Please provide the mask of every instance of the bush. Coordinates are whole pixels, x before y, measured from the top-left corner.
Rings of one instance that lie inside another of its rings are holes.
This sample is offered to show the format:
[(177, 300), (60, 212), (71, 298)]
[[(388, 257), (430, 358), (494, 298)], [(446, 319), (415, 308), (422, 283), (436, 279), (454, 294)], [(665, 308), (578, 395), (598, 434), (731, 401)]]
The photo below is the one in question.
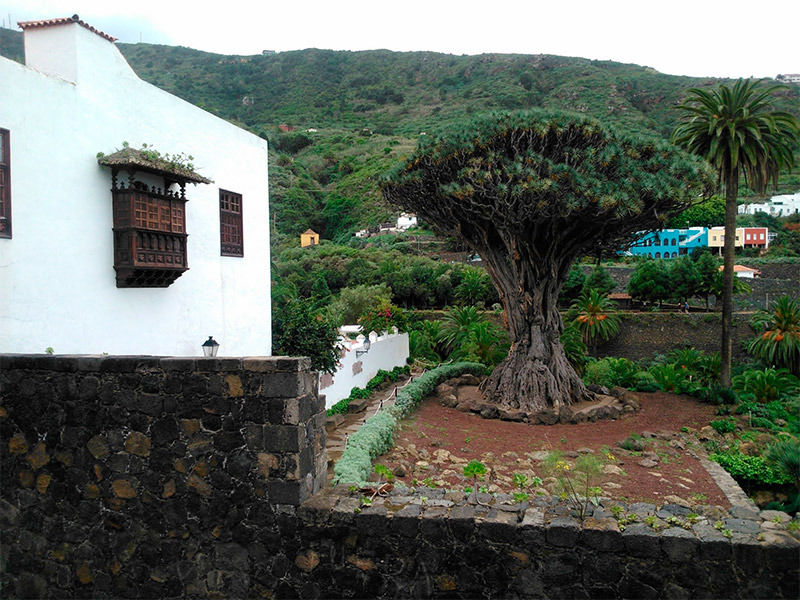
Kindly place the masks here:
[(335, 373), (339, 361), (338, 330), (337, 324), (329, 318), (314, 309), (310, 302), (295, 298), (287, 301), (280, 307), (273, 307), (273, 355), (310, 356), (312, 369), (329, 373)]
[(719, 464), (737, 480), (746, 480), (753, 483), (770, 485), (777, 484), (793, 483), (791, 477), (768, 463), (763, 456), (749, 456), (740, 454), (736, 452), (720, 452), (711, 454), (710, 458)]
[(759, 370), (749, 370), (742, 374), (733, 378), (733, 385), (736, 390), (751, 397), (760, 403), (767, 403), (795, 396), (800, 388), (800, 380), (792, 375), (785, 369), (771, 369)]
[(722, 419), (720, 420), (715, 420), (710, 423), (711, 427), (719, 434), (731, 433), (736, 430), (736, 423), (731, 419)]
[(635, 376), (633, 387), (635, 391), (644, 392), (654, 392), (661, 389), (652, 374), (646, 371), (641, 371)]
[(780, 298), (773, 304), (769, 312), (762, 311), (756, 314), (751, 321), (751, 326), (761, 334), (748, 344), (748, 351), (768, 364), (786, 368), (794, 374), (800, 375), (800, 300), (791, 298), (787, 295)]
[(768, 446), (765, 456), (767, 463), (780, 473), (791, 480), (797, 490), (800, 491), (800, 441), (796, 439), (781, 439)]
[(623, 358), (606, 357), (601, 359), (591, 361), (587, 366), (584, 378), (585, 383), (605, 386), (610, 388), (616, 386), (631, 388), (635, 387), (640, 370), (637, 364), (629, 359)]

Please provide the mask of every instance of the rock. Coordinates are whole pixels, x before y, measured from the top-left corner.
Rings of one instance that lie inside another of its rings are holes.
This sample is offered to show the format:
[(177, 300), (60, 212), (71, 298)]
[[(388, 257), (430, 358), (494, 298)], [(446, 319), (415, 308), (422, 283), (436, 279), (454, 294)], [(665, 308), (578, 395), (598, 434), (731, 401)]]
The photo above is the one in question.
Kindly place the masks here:
[(669, 442), (671, 447), (680, 450), (685, 450), (685, 445), (682, 441), (675, 439)]
[(645, 468), (652, 468), (657, 466), (658, 464), (657, 462), (653, 460), (648, 458), (645, 458), (640, 461), (637, 464)]
[(477, 386), (480, 385), (481, 381), (478, 377), (472, 374), (463, 374), (459, 379), (459, 383), (463, 385)]
[(499, 410), (496, 405), (488, 404), (481, 404), (480, 407), (480, 416), (485, 419), (494, 419), (498, 418), (499, 414)]
[(578, 454), (592, 454), (594, 451), (590, 448), (584, 447), (582, 447), (577, 449)]
[(610, 395), (610, 390), (604, 386), (602, 386), (595, 384), (590, 384), (586, 386), (588, 390), (596, 394), (605, 395)]
[(657, 437), (655, 433), (648, 431), (643, 431), (640, 435), (644, 438), (650, 439), (654, 439)]
[(458, 403), (458, 397), (454, 394), (450, 394), (440, 398), (441, 404), (447, 407), (451, 408), (455, 407)]
[(778, 521), (781, 523), (787, 523), (791, 521), (791, 516), (786, 513), (782, 511), (772, 510), (763, 510), (760, 514), (761, 519), (764, 521)]
[(622, 475), (623, 473), (622, 469), (616, 465), (610, 464), (606, 464), (608, 465), (604, 465), (603, 470), (604, 473), (610, 475)]
[(406, 470), (404, 466), (402, 465), (398, 465), (393, 469), (393, 474), (397, 477), (405, 477), (406, 475)]
[(473, 412), (474, 408), (473, 403), (465, 400), (466, 401), (460, 401), (455, 407), (457, 411), (468, 413)]
[(691, 503), (684, 499), (676, 495), (667, 495), (664, 499), (668, 504), (664, 505), (662, 508), (677, 516), (683, 516), (689, 513), (688, 507), (691, 507)]
[(452, 386), (446, 383), (442, 383), (437, 386), (435, 390), (436, 395), (440, 398), (443, 398), (449, 395), (456, 395), (456, 389)]
[(500, 419), (506, 421), (519, 422), (523, 422), (527, 418), (527, 414), (523, 411), (519, 410), (513, 410), (499, 409), (498, 413)]
[(697, 437), (699, 441), (708, 441), (716, 438), (716, 431), (712, 427), (708, 426), (703, 426), (700, 430)]
[(553, 425), (558, 422), (559, 416), (552, 410), (549, 409), (542, 411), (536, 415), (537, 420), (541, 423), (545, 425)]
[(741, 454), (749, 456), (759, 456), (761, 453), (761, 451), (757, 444), (751, 441), (743, 442), (739, 445), (739, 450)]
[(616, 445), (625, 449), (636, 451), (643, 451), (646, 447), (647, 443), (642, 439), (630, 437), (623, 440), (616, 442)]

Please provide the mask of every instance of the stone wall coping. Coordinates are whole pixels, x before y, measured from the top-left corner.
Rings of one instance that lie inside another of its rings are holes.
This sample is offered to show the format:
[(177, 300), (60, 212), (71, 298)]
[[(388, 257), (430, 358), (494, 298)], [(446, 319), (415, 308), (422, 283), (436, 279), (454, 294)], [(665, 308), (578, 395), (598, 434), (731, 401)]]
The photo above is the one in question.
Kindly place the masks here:
[[(800, 540), (785, 528), (791, 517), (778, 511), (756, 511), (741, 518), (736, 510), (729, 511), (719, 506), (695, 506), (690, 509), (676, 504), (653, 505), (655, 514), (626, 523), (612, 514), (611, 507), (618, 506), (622, 509), (620, 516), (633, 515), (641, 504), (627, 505), (621, 501), (602, 499), (597, 507), (590, 505), (590, 513), (583, 522), (573, 515), (567, 502), (548, 496), (534, 496), (530, 502), (515, 503), (510, 494), (479, 494), (477, 504), (468, 493), (440, 489), (396, 487), (386, 497), (374, 497), (369, 505), (360, 505), (361, 494), (352, 492), (344, 485), (339, 485), (312, 496), (297, 509), (299, 518), (309, 524), (330, 524), (358, 526), (361, 519), (375, 519), (378, 515), (389, 520), (412, 519), (441, 519), (470, 523), (498, 538), (511, 538), (520, 530), (541, 529), (542, 538), (552, 545), (565, 546), (588, 544), (596, 547), (623, 548), (624, 544), (619, 543), (620, 534), (635, 547), (644, 535), (648, 544), (659, 543), (665, 557), (684, 560), (686, 545), (711, 543), (731, 547), (756, 545), (781, 552), (787, 550), (800, 558)], [(607, 536), (611, 542), (605, 545), (600, 539)], [(659, 553), (658, 547), (650, 546), (649, 551)], [(686, 514), (694, 514), (690, 521)]]
[(158, 369), (167, 371), (206, 372), (224, 372), (247, 371), (259, 373), (282, 373), (311, 371), (310, 359), (306, 357), (268, 356), (234, 357), (213, 357), (132, 355), (65, 355), (0, 353), (0, 370), (20, 369), (25, 370), (38, 370), (60, 372), (131, 372)]

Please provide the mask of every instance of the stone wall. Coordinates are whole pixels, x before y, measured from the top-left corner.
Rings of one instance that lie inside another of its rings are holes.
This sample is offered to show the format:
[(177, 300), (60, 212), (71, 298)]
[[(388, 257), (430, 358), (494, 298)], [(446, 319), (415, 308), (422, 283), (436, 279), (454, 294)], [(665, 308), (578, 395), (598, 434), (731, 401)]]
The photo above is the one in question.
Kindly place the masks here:
[(0, 355), (0, 525), (3, 531), (1, 597), (170, 597), (184, 594), (213, 595), (223, 589), (243, 592), (251, 587), (248, 546), (258, 537), (268, 547), (280, 542), (276, 520), (326, 484), (324, 397), (318, 397), (316, 379), (307, 358), (243, 358), (73, 357), (38, 355)]
[[(532, 502), (516, 503), (507, 495), (478, 494), (479, 505), (462, 493), (428, 488), (410, 494), (408, 488), (398, 488), (387, 498), (375, 498), (369, 507), (360, 507), (360, 500), (342, 490), (329, 490), (312, 498), (298, 510), (299, 529), (286, 533), (278, 597), (450, 598), (796, 598), (800, 590), (800, 543), (786, 532), (788, 514), (739, 508), (726, 512), (719, 507), (688, 508), (680, 505), (623, 504), (611, 501), (589, 509), (590, 516), (582, 522), (570, 515), (570, 507), (550, 497), (536, 497)], [(621, 526), (610, 508), (618, 505), (621, 517), (637, 520)]]
[[(654, 353), (665, 354), (669, 351), (689, 346), (707, 353), (719, 352), (721, 336), (721, 313), (656, 313), (621, 313), (619, 334), (609, 341), (598, 347), (598, 356), (608, 356), (623, 357), (633, 360), (652, 357)], [(747, 357), (742, 344), (756, 336), (749, 324), (750, 314), (741, 314), (735, 313), (733, 317), (732, 337), (733, 359), (739, 362)]]
[(666, 597), (795, 598), (798, 594), (799, 543), (787, 531), (788, 515), (739, 508), (727, 512), (718, 507), (688, 507), (636, 504), (617, 509), (622, 516), (637, 515), (622, 528), (609, 501), (591, 508), (590, 518), (580, 523), (565, 504), (547, 496), (516, 504), (509, 496), (478, 494), (479, 505), (459, 491), (394, 489), (388, 498), (376, 498), (364, 507), (358, 495), (339, 488), (320, 491), (325, 481), (324, 410), (306, 359), (195, 359), (135, 357), (61, 357), (0, 355), (0, 529), (0, 595), (5, 598), (229, 598), (426, 597), (449, 598), (500, 597)]

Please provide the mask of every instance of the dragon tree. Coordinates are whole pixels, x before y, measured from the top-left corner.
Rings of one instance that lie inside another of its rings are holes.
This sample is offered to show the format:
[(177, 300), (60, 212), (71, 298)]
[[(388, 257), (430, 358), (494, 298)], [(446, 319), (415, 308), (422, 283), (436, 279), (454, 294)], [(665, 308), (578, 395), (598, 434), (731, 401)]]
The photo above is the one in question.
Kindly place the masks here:
[(455, 236), (479, 253), (500, 295), (512, 343), (508, 355), (483, 384), (484, 399), (506, 409), (519, 410), (532, 414), (593, 398), (567, 359), (559, 337), (563, 327), (556, 300), (572, 264), (583, 255), (616, 249), (633, 240), (639, 231), (662, 227), (667, 219), (697, 201), (713, 185), (713, 172), (700, 160), (661, 140), (629, 137), (616, 132), (591, 119), (564, 113), (529, 111), (488, 115), (438, 135), (425, 137), (414, 155), (383, 184), (385, 199), (405, 210), (413, 211), (442, 234)]

